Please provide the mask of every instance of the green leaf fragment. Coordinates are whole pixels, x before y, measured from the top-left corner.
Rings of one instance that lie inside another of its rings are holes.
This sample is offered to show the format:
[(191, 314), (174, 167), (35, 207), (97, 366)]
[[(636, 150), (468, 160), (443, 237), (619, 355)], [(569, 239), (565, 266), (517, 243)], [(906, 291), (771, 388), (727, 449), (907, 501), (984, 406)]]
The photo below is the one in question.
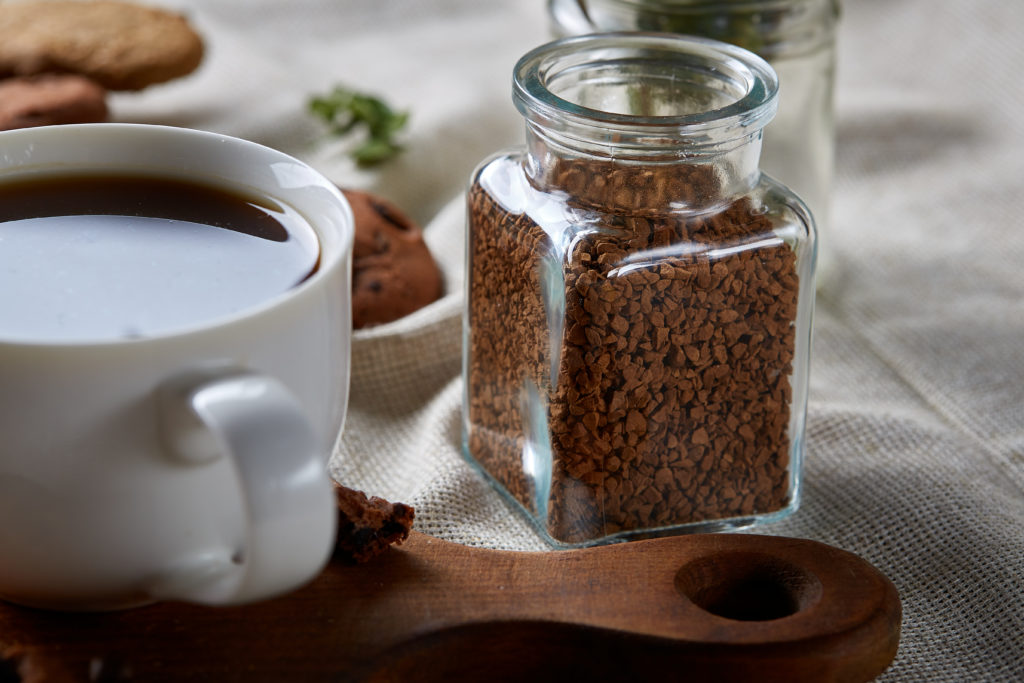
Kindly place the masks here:
[(359, 129), (365, 129), (366, 139), (352, 150), (351, 155), (357, 164), (367, 166), (380, 163), (393, 157), (403, 149), (393, 138), (406, 126), (409, 119), (409, 112), (396, 112), (385, 102), (376, 96), (357, 92), (343, 86), (336, 86), (330, 93), (310, 98), (309, 107), (311, 113), (326, 122), (332, 134), (345, 136)]

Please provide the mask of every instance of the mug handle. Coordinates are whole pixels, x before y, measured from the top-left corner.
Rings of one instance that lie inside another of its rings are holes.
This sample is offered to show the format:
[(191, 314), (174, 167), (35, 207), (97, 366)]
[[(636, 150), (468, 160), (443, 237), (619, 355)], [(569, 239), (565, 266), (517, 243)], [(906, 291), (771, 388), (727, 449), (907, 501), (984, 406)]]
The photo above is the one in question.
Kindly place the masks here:
[(178, 600), (211, 605), (238, 604), (266, 598), (291, 590), (313, 578), (324, 566), (334, 545), (337, 513), (322, 446), (300, 403), (277, 379), (242, 369), (220, 369), (182, 375), (162, 385), (157, 393), (164, 450), (184, 464), (203, 465), (230, 457), (240, 484), (245, 508), (241, 513), (245, 524), (245, 547), (207, 550), (182, 560), (151, 582), (149, 593), (157, 600)]

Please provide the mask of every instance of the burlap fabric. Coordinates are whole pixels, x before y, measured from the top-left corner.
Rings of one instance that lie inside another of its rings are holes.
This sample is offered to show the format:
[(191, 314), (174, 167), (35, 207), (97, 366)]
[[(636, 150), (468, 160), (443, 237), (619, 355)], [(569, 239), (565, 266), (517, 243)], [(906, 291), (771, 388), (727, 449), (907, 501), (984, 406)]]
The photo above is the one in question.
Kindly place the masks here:
[[(813, 538), (855, 552), (892, 577), (904, 602), (904, 631), (899, 655), (883, 681), (1024, 681), (1024, 231), (1019, 227), (1024, 210), (1024, 3), (999, 0), (847, 0), (841, 31), (838, 94), (839, 159), (829, 240), (835, 267), (820, 293), (815, 322), (803, 505), (793, 517), (757, 532)], [(468, 0), (304, 0), (299, 2), (200, 0), (182, 3), (210, 42), (207, 64), (190, 80), (114, 100), (117, 118), (195, 126), (255, 139), (307, 159), (341, 184), (378, 191), (425, 223), (427, 238), (447, 274), (446, 298), (397, 323), (357, 333), (353, 353), (351, 409), (332, 464), (333, 475), (349, 485), (415, 505), (420, 531), (472, 545), (520, 549), (543, 548), (531, 527), (460, 458), (463, 191), (470, 171), (483, 156), (521, 138), (521, 126), (509, 98), (510, 69), (519, 55), (548, 38), (542, 1), (485, 3)], [(358, 171), (304, 112), (305, 97), (338, 81), (377, 92), (413, 114), (405, 155), (377, 171)]]

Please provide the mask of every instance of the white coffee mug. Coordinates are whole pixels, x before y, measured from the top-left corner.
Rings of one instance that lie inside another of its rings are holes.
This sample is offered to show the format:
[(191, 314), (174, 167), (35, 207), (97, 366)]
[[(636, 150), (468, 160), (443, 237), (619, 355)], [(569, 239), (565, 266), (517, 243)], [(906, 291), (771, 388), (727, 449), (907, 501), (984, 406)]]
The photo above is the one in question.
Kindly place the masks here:
[(309, 166), (282, 153), (247, 141), (189, 129), (127, 124), (93, 124), (0, 132), (0, 181), (76, 171), (138, 173), (183, 178), (269, 197), (298, 211), (314, 229), (320, 252), (318, 269), (302, 283), (243, 311), (181, 329), (149, 336), (95, 340), (38, 340), (7, 337), (0, 319), (0, 599), (53, 609), (115, 609), (160, 600), (179, 600), (216, 605), (241, 603), (273, 596), (305, 584), (323, 568), (334, 542), (336, 514), (325, 462), (342, 426), (347, 404), (351, 326), (350, 292), (353, 227), (351, 209), (335, 186)]

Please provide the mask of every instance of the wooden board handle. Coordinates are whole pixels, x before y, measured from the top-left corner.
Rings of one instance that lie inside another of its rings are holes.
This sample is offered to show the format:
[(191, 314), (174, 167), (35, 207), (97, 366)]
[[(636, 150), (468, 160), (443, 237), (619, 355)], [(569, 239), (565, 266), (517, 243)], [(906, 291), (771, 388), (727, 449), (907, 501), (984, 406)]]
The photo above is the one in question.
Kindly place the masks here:
[(311, 585), (284, 598), (246, 607), (214, 609), (167, 603), (122, 613), (82, 615), (55, 614), (0, 605), (0, 646), (19, 645), (22, 659), (89, 678), (98, 671), (110, 681), (128, 673), (137, 680), (369, 680), (374, 681), (567, 680), (868, 681), (883, 671), (895, 656), (900, 629), (900, 602), (891, 582), (861, 558), (833, 547), (807, 540), (743, 534), (681, 536), (577, 550), (529, 553), (474, 549), (413, 533), (406, 544), (367, 564), (353, 567), (332, 565)]

